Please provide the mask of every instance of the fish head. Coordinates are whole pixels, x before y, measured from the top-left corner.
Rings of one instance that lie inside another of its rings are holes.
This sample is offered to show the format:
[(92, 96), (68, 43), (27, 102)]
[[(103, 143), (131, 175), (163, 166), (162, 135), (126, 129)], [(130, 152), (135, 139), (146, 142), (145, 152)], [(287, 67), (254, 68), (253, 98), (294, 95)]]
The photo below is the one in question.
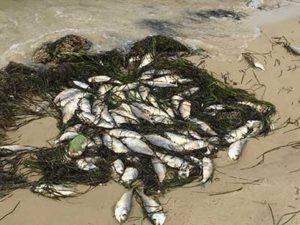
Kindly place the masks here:
[(127, 219), (128, 215), (128, 211), (124, 208), (120, 207), (121, 208), (117, 208), (115, 212), (115, 216), (116, 218), (119, 223), (124, 223)]
[(239, 155), (230, 151), (229, 150), (228, 155), (231, 160), (237, 160), (239, 157)]
[(163, 225), (166, 219), (166, 217), (164, 213), (162, 212), (156, 212), (158, 213), (154, 213), (151, 217), (152, 220), (155, 225)]

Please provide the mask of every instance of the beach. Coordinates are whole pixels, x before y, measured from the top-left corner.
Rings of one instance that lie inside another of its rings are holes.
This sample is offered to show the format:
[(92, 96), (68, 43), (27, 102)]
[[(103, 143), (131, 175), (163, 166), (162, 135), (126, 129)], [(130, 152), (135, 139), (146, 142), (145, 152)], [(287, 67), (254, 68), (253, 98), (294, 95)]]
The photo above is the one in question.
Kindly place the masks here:
[[(215, 22), (214, 32), (192, 33), (195, 24), (188, 29), (180, 28), (174, 36), (195, 48), (203, 48), (209, 57), (205, 58), (191, 57), (191, 61), (212, 72), (213, 76), (237, 88), (245, 89), (255, 94), (257, 98), (272, 102), (276, 107), (277, 111), (273, 118), (274, 127), (268, 136), (251, 139), (247, 144), (243, 153), (238, 161), (231, 161), (225, 151), (220, 151), (215, 160), (215, 171), (212, 183), (200, 187), (196, 181), (185, 186), (173, 189), (160, 198), (167, 216), (166, 224), (183, 225), (232, 225), (236, 224), (247, 225), (263, 225), (282, 224), (291, 217), (286, 216), (280, 220), (282, 215), (300, 210), (299, 192), (300, 188), (300, 182), (299, 178), (300, 168), (299, 162), (300, 158), (299, 146), (292, 144), (299, 141), (300, 129), (297, 129), (300, 115), (300, 90), (299, 86), (300, 64), (300, 57), (293, 55), (280, 45), (272, 45), (272, 38), (284, 36), (296, 46), (300, 47), (300, 3), (285, 1), (279, 6), (264, 10), (247, 10), (248, 16), (236, 23), (223, 18), (224, 23)], [(10, 210), (20, 201), (18, 208), (0, 223), (7, 225), (18, 224), (29, 225), (55, 225), (60, 224), (69, 225), (104, 225), (117, 224), (113, 214), (113, 207), (125, 189), (120, 185), (112, 181), (106, 184), (97, 186), (85, 194), (75, 198), (53, 200), (34, 194), (27, 189), (14, 191), (11, 197), (0, 203), (0, 217)], [(23, 144), (41, 147), (49, 145), (58, 133), (55, 119), (47, 117), (31, 122), (15, 131), (6, 133), (11, 140)], [(39, 34), (25, 34), (21, 38), (26, 43), (30, 43), (17, 46), (14, 52), (6, 50), (14, 45), (10, 39), (0, 51), (7, 53), (0, 58), (2, 67), (10, 60), (26, 62), (31, 50), (43, 42), (73, 31), (67, 30), (62, 33), (53, 33), (43, 36), (35, 42), (28, 41)], [(153, 33), (149, 30), (130, 36), (128, 31), (124, 31), (126, 35), (116, 35), (115, 30), (110, 33), (111, 37), (96, 36), (97, 25), (92, 33), (87, 32), (87, 36), (95, 43), (102, 43), (97, 48), (111, 48), (130, 40), (134, 40)], [(133, 209), (128, 220), (125, 224), (150, 224), (149, 220), (144, 220), (140, 206), (134, 200)], [(241, 56), (241, 52), (251, 52), (264, 67), (265, 71), (255, 68), (248, 68), (248, 64)], [(178, 10), (182, 5), (176, 1), (173, 5), (168, 5), (169, 0), (163, 4), (169, 15), (173, 9)], [(135, 18), (132, 14), (123, 26), (133, 29)], [(295, 225), (300, 224), (300, 215), (296, 215), (286, 224)], [(225, 30), (224, 25), (232, 24), (224, 37), (219, 36)], [(217, 0), (212, 3), (203, 3), (215, 8), (220, 6)], [(83, 34), (83, 27), (88, 24), (83, 24), (78, 33)], [(154, 8), (162, 3), (155, 0)], [(273, 150), (263, 156), (265, 160), (261, 161), (263, 153)], [(129, 4), (135, 5), (137, 1), (129, 1)], [(228, 6), (237, 4), (234, 0)], [(237, 33), (231, 35), (228, 31), (233, 31)], [(271, 220), (273, 213), (275, 222)], [(185, 34), (180, 37), (180, 31)], [(214, 35), (210, 40), (209, 35)], [(63, 23), (59, 21), (61, 28)], [(198, 6), (195, 2), (193, 7)], [(182, 22), (181, 27), (186, 23)]]

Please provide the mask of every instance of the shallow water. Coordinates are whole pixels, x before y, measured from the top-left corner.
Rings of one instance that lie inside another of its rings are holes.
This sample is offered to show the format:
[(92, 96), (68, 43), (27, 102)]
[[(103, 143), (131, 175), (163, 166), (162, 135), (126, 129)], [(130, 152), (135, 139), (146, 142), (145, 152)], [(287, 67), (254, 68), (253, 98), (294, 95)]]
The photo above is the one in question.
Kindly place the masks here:
[(252, 39), (258, 35), (258, 29), (250, 23), (246, 23), (247, 17), (238, 19), (228, 16), (216, 18), (214, 14), (210, 17), (203, 16), (202, 12), (208, 9), (229, 9), (250, 15), (257, 12), (246, 8), (244, 1), (232, 0), (228, 1), (214, 0), (163, 0), (148, 1), (136, 0), (121, 1), (87, 0), (83, 1), (79, 0), (30, 0), (24, 1), (0, 0), (0, 66), (4, 66), (8, 61), (28, 62), (34, 49), (44, 42), (49, 41), (70, 33), (82, 35), (88, 38), (95, 44), (94, 49), (106, 50), (115, 47), (119, 47), (136, 40), (152, 34), (163, 34), (177, 38), (186, 42), (194, 48), (203, 47), (217, 55), (222, 50), (223, 54), (238, 53), (244, 47), (247, 40)]

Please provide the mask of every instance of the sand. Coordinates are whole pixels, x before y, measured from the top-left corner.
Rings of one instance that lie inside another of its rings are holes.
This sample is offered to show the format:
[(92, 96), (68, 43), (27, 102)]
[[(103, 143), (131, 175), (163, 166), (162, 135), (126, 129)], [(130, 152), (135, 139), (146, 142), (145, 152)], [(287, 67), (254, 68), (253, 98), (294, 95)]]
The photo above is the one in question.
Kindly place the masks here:
[[(266, 137), (261, 137), (249, 141), (240, 159), (236, 162), (232, 162), (227, 156), (226, 152), (219, 152), (218, 157), (215, 161), (216, 167), (213, 183), (204, 187), (196, 186), (196, 182), (183, 187), (172, 190), (160, 198), (167, 213), (166, 225), (237, 225), (273, 225), (272, 218), (268, 204), (272, 208), (276, 223), (283, 214), (300, 210), (299, 191), (300, 185), (299, 172), (300, 150), (288, 146), (267, 154), (263, 163), (253, 168), (249, 168), (257, 163), (261, 154), (275, 147), (284, 146), (291, 142), (299, 141), (300, 129), (294, 131), (286, 132), (298, 127), (294, 124), (290, 124), (284, 128), (275, 130)], [(250, 69), (246, 72), (243, 83), (241, 85), (242, 72), (248, 65), (242, 60), (238, 60), (237, 55), (228, 56), (228, 61), (223, 53), (205, 60), (205, 67), (214, 73), (217, 78), (223, 80), (224, 72), (228, 72), (228, 83), (237, 82), (235, 86), (250, 90), (253, 85), (257, 82), (254, 73), (261, 84), (265, 85), (266, 89), (263, 95), (263, 88), (254, 92), (258, 98), (262, 98), (275, 104), (278, 111), (274, 118), (274, 125), (277, 129), (290, 117), (292, 122), (300, 116), (300, 91), (299, 87), (300, 71), (300, 57), (290, 55), (282, 46), (271, 46), (270, 37), (284, 35), (296, 45), (300, 46), (300, 17), (282, 21), (278, 20), (274, 23), (270, 22), (266, 24), (253, 20), (248, 22), (259, 24), (263, 35), (248, 44), (247, 50), (262, 53), (270, 53), (263, 55), (257, 55), (257, 60), (265, 66), (265, 71)], [(57, 201), (33, 194), (28, 190), (18, 190), (14, 192), (12, 197), (0, 203), (0, 217), (8, 212), (20, 201), (20, 204), (13, 214), (5, 218), (0, 224), (11, 225), (19, 224), (26, 225), (103, 225), (118, 224), (113, 217), (113, 206), (124, 191), (123, 187), (113, 182), (97, 187), (86, 194), (79, 197)], [(46, 140), (54, 138), (57, 133), (55, 119), (45, 118), (29, 124), (15, 132), (9, 134), (10, 138), (24, 144), (41, 146), (46, 144)], [(141, 224), (143, 218), (139, 205), (135, 202), (129, 221), (125, 224)], [(300, 224), (300, 215), (296, 215), (288, 224), (293, 225)], [(274, 65), (276, 59), (280, 60), (280, 65)], [(150, 224), (146, 219), (142, 224)], [(286, 216), (280, 224), (290, 217)], [(192, 58), (195, 63), (198, 59)]]

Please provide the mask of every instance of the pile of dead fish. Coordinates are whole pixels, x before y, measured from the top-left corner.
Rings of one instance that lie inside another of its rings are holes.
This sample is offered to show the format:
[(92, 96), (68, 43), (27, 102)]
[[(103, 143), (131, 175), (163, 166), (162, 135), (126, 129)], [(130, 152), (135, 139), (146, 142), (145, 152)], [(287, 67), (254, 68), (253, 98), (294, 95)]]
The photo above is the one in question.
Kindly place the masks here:
[[(129, 189), (115, 205), (115, 218), (121, 223), (127, 220), (131, 207), (134, 193), (140, 198), (141, 205), (153, 224), (162, 225), (166, 218), (160, 203), (146, 194), (147, 187), (146, 176), (151, 176), (147, 179), (157, 180), (158, 188), (174, 179), (181, 181), (199, 178), (200, 184), (204, 184), (211, 179), (214, 169), (213, 156), (220, 146), (229, 146), (228, 153), (230, 159), (235, 160), (239, 157), (247, 140), (260, 134), (264, 127), (263, 122), (257, 119), (249, 119), (245, 124), (221, 134), (209, 124), (193, 116), (193, 97), (202, 91), (192, 77), (183, 76), (175, 70), (149, 67), (153, 61), (153, 55), (149, 53), (139, 58), (137, 69), (141, 71), (140, 76), (132, 82), (125, 82), (105, 74), (91, 76), (84, 80), (74, 80), (71, 87), (66, 88), (56, 95), (52, 102), (61, 112), (61, 120), (65, 129), (55, 142), (55, 146), (64, 146), (65, 162), (74, 162), (81, 171), (100, 173), (99, 161), (104, 160), (109, 161), (113, 179)], [(78, 194), (74, 189), (62, 184), (41, 183), (34, 187), (33, 191), (49, 197), (63, 197), (74, 196)], [(226, 111), (228, 106), (222, 103), (209, 105), (204, 107), (202, 113), (210, 117), (215, 117), (218, 113)], [(266, 106), (247, 101), (235, 101), (235, 105), (261, 113), (267, 110)], [(1, 154), (36, 149), (30, 146), (9, 145), (0, 147)], [(181, 86), (185, 88), (173, 95), (157, 98), (157, 92), (163, 90), (179, 90)], [(49, 106), (50, 102), (44, 102), (37, 108), (37, 112), (44, 112)], [(129, 59), (129, 63), (136, 64), (137, 59), (133, 57)], [(145, 174), (141, 167), (154, 172)], [(150, 132), (159, 129), (159, 127), (165, 127), (157, 132)], [(114, 156), (112, 160), (105, 155)], [(186, 124), (180, 128), (179, 124)]]

